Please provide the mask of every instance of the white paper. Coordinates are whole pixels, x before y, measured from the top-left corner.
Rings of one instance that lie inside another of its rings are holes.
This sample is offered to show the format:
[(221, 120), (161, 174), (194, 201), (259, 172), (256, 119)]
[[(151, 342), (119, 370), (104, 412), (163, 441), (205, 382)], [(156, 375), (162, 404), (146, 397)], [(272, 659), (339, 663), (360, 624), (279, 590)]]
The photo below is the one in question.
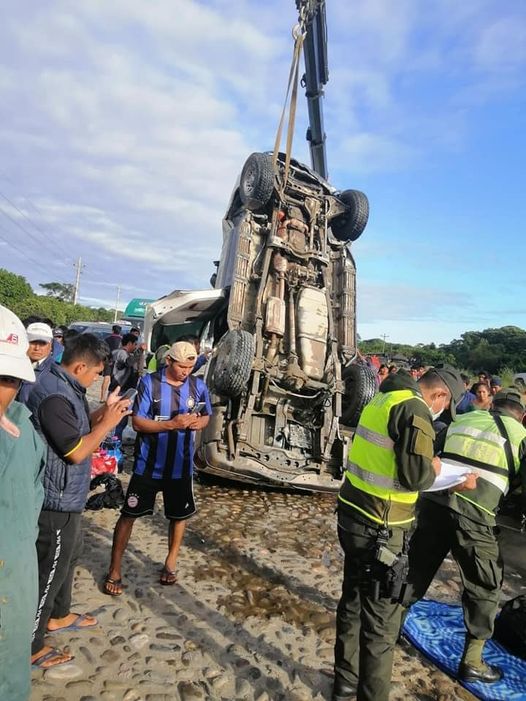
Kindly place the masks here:
[(430, 492), (448, 489), (458, 485), (465, 481), (467, 475), (473, 471), (473, 469), (466, 466), (449, 463), (446, 461), (441, 461), (441, 471), (430, 488), (424, 491)]

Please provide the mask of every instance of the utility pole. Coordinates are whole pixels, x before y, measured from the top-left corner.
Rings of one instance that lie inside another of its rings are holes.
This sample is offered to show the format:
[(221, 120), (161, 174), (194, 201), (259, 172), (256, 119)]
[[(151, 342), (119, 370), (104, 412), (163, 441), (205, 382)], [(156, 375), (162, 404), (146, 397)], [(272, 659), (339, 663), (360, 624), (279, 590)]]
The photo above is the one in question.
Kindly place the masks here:
[(76, 263), (73, 264), (76, 269), (76, 275), (74, 288), (73, 303), (75, 305), (77, 304), (79, 295), (80, 277), (83, 267), (82, 263), (80, 255)]
[(115, 308), (114, 319), (113, 318), (114, 324), (117, 320), (118, 316), (118, 310), (120, 299), (120, 294), (121, 288), (119, 285), (117, 288), (117, 292)]
[(385, 357), (386, 344), (386, 340), (389, 336), (385, 334), (384, 334), (379, 337), (383, 339), (383, 349), (382, 353)]

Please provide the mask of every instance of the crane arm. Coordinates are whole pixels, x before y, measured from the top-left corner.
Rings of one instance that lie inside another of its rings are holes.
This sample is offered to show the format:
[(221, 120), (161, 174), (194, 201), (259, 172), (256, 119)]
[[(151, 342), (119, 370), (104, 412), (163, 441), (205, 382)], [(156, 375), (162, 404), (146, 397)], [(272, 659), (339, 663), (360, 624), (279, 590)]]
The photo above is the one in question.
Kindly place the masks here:
[(296, 0), (300, 26), (305, 33), (305, 39), (303, 47), (305, 66), (305, 73), (302, 79), (302, 84), (305, 89), (308, 107), (309, 125), (306, 136), (309, 143), (313, 170), (327, 180), (328, 175), (322, 102), (324, 93), (323, 89), (328, 80), (327, 39), (326, 7), (325, 0)]

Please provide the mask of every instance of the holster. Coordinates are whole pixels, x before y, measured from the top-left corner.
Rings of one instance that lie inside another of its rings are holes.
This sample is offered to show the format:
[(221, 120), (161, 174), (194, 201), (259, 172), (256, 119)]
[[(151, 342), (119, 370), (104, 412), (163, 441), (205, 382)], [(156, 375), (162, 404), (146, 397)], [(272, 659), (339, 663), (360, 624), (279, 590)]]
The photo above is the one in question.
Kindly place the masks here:
[(404, 533), (402, 553), (395, 554), (388, 548), (389, 532), (385, 529), (378, 530), (378, 536), (375, 544), (362, 564), (360, 580), (363, 593), (376, 601), (380, 599), (389, 599), (394, 603), (400, 603), (404, 598), (409, 568), (408, 558), (409, 540), (409, 533)]

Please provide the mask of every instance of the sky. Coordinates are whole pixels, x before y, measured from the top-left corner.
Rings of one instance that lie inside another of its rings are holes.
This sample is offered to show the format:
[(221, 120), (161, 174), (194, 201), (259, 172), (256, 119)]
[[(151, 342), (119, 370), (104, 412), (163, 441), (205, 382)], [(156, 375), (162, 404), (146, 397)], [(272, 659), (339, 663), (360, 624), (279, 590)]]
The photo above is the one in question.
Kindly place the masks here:
[[(158, 298), (174, 289), (206, 289), (221, 246), (221, 222), (237, 177), (249, 153), (272, 149), (287, 82), (296, 12), (294, 0), (21, 0), (4, 15), (0, 35), (0, 266), (26, 277), (38, 293), (40, 282), (74, 282), (76, 261), (81, 257), (80, 302), (90, 305), (115, 305), (118, 286), (122, 304), (134, 297)], [(358, 270), (357, 320), (362, 339), (385, 336), (388, 343), (447, 343), (467, 331), (507, 325), (526, 327), (524, 223), (526, 219), (525, 175), (526, 149), (526, 3), (520, 0), (327, 0), (329, 79), (325, 92), (324, 109), (330, 181), (337, 189), (362, 189), (369, 197), (371, 214), (366, 231), (352, 247)], [(300, 93), (294, 157), (308, 163), (306, 100)]]

